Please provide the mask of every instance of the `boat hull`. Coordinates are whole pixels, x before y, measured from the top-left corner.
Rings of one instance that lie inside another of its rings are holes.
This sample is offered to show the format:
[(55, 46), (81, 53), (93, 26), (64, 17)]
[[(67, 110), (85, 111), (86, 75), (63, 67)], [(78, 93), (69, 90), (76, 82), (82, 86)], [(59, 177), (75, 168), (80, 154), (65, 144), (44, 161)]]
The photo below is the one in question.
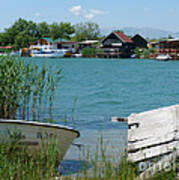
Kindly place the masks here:
[(40, 54), (31, 54), (31, 57), (35, 57), (48, 58), (60, 58), (64, 57), (65, 54), (63, 53), (56, 53), (46, 54), (42, 54), (38, 53)]
[[(50, 124), (46, 123), (33, 122), (27, 121), (7, 120), (0, 120), (0, 142), (3, 143), (8, 142), (12, 140), (12, 134), (16, 134), (16, 136), (20, 137), (20, 139), (19, 144), (23, 146), (24, 145), (28, 146), (29, 150), (33, 152), (43, 147), (46, 148), (46, 145), (52, 141), (53, 140), (55, 140), (59, 149), (58, 157), (57, 158), (59, 162), (62, 160), (70, 145), (71, 145), (75, 138), (79, 137), (79, 132), (72, 129), (68, 127), (57, 125)], [(45, 146), (42, 146), (42, 142), (43, 144)]]

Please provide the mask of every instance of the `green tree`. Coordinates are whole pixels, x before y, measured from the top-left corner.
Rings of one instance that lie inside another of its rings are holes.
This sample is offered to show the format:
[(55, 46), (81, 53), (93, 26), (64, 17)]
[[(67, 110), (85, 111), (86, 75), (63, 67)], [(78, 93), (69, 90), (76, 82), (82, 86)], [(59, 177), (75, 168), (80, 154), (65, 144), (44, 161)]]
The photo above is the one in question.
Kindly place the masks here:
[(174, 39), (172, 35), (169, 34), (168, 37), (168, 39)]
[(5, 29), (3, 33), (0, 33), (0, 39), (1, 45), (13, 45), (17, 48), (19, 49), (20, 48), (27, 47), (29, 46), (31, 42), (35, 41), (40, 38), (46, 36), (48, 36), (52, 38), (53, 39), (61, 38), (70, 39), (72, 34), (75, 32), (74, 26), (70, 25), (72, 24), (70, 23), (61, 22), (60, 24), (56, 23), (49, 25), (45, 22), (42, 22), (38, 24), (32, 21), (28, 21), (24, 19), (20, 18), (10, 27)]
[(148, 49), (144, 49), (142, 53), (143, 58), (148, 58), (150, 55), (150, 50)]
[(50, 27), (46, 22), (42, 22), (38, 24), (37, 27), (38, 36), (41, 38), (42, 37), (50, 36)]
[[(6, 29), (4, 33), (1, 33), (0, 38), (0, 42), (1, 40), (2, 45), (15, 45), (16, 48), (28, 47), (29, 43), (37, 39), (38, 32), (37, 31), (37, 24), (32, 21), (28, 21), (24, 19), (20, 18), (12, 25), (12, 26)], [(20, 42), (21, 41), (23, 42)]]
[(124, 31), (119, 29), (117, 30), (112, 31), (115, 32), (124, 33)]
[(89, 39), (91, 40), (98, 39), (100, 35), (100, 32), (99, 25), (94, 23), (88, 22), (84, 23), (80, 23), (75, 25), (75, 34), (74, 38), (76, 41), (80, 41)]
[(64, 23), (62, 22), (59, 24), (55, 22), (56, 23), (51, 24), (50, 27), (50, 35), (52, 39), (62, 38), (69, 39), (70, 39), (70, 37), (75, 31), (74, 27), (70, 24), (72, 23)]
[(54, 39), (60, 38), (61, 34), (60, 35), (60, 30), (58, 24), (59, 23), (54, 22), (56, 23), (51, 24), (50, 27), (50, 36), (53, 40)]
[(60, 32), (61, 34), (61, 38), (70, 39), (72, 34), (76, 31), (75, 30), (74, 26), (71, 25), (71, 23), (66, 22), (68, 23), (61, 22), (59, 25)]
[(24, 48), (29, 46), (29, 42), (31, 41), (30, 38), (31, 40), (30, 36), (29, 36), (23, 32), (19, 33), (18, 35), (16, 35), (14, 44), (16, 49), (19, 49), (23, 47)]
[(134, 51), (134, 52), (136, 56), (136, 58), (140, 58), (141, 54), (140, 48), (138, 47), (136, 47)]

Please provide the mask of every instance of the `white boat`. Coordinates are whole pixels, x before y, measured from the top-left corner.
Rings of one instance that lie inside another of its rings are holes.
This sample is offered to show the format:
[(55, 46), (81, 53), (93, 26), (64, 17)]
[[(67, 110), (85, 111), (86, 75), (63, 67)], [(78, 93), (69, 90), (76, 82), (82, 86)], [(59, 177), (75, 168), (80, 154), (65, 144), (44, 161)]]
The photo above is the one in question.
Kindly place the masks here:
[(79, 132), (73, 129), (68, 127), (55, 124), (36, 122), (32, 121), (12, 120), (0, 120), (0, 141), (1, 143), (5, 141), (9, 142), (11, 139), (9, 135), (9, 131), (11, 135), (12, 133), (16, 134), (16, 136), (21, 137), (20, 141), (20, 145), (27, 145), (31, 152), (32, 151), (40, 148), (42, 144), (42, 142), (46, 144), (48, 142), (54, 137), (57, 141), (59, 148), (59, 152), (58, 159), (59, 163), (63, 158), (69, 147), (72, 143), (74, 139), (80, 136)]
[(156, 57), (157, 60), (161, 60), (166, 61), (167, 60), (171, 60), (173, 58), (168, 54), (161, 54)]
[(82, 54), (80, 53), (75, 53), (77, 54), (73, 54), (72, 57), (81, 58), (82, 56)]
[(20, 56), (21, 54), (21, 52), (19, 51), (13, 51), (8, 55), (13, 56)]
[(38, 50), (31, 50), (30, 56), (33, 57), (40, 57), (55, 58), (64, 57), (65, 55), (68, 51), (69, 50), (63, 49), (40, 49)]
[(20, 56), (20, 52), (18, 51), (13, 51), (9, 53), (0, 53), (0, 56)]

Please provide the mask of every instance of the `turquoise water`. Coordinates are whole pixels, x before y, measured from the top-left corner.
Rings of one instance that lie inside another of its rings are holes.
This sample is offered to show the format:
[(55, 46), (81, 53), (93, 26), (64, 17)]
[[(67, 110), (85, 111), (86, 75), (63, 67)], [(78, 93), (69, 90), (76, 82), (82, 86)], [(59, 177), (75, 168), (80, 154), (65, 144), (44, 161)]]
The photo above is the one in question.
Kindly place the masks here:
[[(82, 145), (86, 149), (90, 148), (92, 152), (95, 152), (96, 144), (99, 144), (99, 140), (102, 135), (104, 145), (108, 147), (108, 154), (113, 156), (125, 150), (127, 142), (127, 123), (115, 123), (111, 122), (111, 116), (126, 117), (132, 113), (136, 113), (161, 107), (176, 104), (179, 102), (179, 61), (174, 61), (162, 62), (151, 60), (109, 59), (39, 59), (29, 58), (25, 60), (41, 67), (44, 63), (48, 66), (56, 66), (62, 69), (62, 75), (65, 77), (60, 81), (58, 85), (54, 103), (54, 110), (53, 115), (59, 124), (65, 124), (71, 126), (80, 131), (81, 137), (74, 142)], [(69, 169), (69, 163), (74, 172), (78, 172), (79, 159), (85, 159), (82, 154), (82, 152), (76, 146), (71, 146), (62, 163), (61, 167)], [(77, 96), (77, 105), (76, 103), (74, 114), (72, 112), (74, 101)], [(65, 118), (69, 121), (67, 123), (63, 122)]]
[[(111, 122), (111, 116), (127, 116), (133, 113), (139, 112), (165, 106), (176, 104), (179, 100), (179, 61), (174, 61), (162, 62), (150, 60), (106, 59), (37, 59), (29, 58), (25, 59), (40, 66), (44, 64), (49, 65), (56, 66), (62, 69), (62, 75), (65, 77), (58, 83), (57, 91), (54, 103), (54, 113), (59, 121), (62, 115), (69, 120), (69, 125), (73, 126), (75, 125), (78, 129), (93, 128), (91, 129), (108, 128), (115, 128)], [(78, 98), (74, 115), (72, 112), (74, 102), (76, 97)], [(70, 121), (70, 120), (73, 115), (75, 123)]]

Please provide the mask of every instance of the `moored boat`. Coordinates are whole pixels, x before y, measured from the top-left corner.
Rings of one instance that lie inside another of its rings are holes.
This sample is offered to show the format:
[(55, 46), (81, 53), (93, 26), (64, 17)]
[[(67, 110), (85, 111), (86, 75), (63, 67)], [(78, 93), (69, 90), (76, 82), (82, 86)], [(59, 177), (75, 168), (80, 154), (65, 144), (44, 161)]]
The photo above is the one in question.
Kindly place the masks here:
[(159, 60), (168, 61), (166, 60), (171, 60), (173, 58), (168, 54), (161, 54), (157, 56), (156, 59)]
[(40, 50), (34, 49), (36, 50), (31, 50), (30, 56), (33, 57), (40, 57), (55, 58), (64, 57), (68, 51), (65, 49), (38, 49)]
[(8, 133), (14, 134), (18, 137), (20, 137), (19, 144), (23, 146), (23, 145), (27, 145), (31, 152), (35, 151), (33, 150), (39, 149), (42, 147), (42, 143), (46, 144), (50, 142), (53, 138), (55, 139), (59, 148), (58, 159), (59, 163), (62, 160), (69, 147), (72, 143), (74, 139), (80, 136), (79, 132), (69, 127), (59, 125), (55, 124), (37, 122), (33, 121), (12, 120), (0, 120), (0, 143), (4, 142), (8, 142), (11, 141), (11, 137), (13, 137)]

